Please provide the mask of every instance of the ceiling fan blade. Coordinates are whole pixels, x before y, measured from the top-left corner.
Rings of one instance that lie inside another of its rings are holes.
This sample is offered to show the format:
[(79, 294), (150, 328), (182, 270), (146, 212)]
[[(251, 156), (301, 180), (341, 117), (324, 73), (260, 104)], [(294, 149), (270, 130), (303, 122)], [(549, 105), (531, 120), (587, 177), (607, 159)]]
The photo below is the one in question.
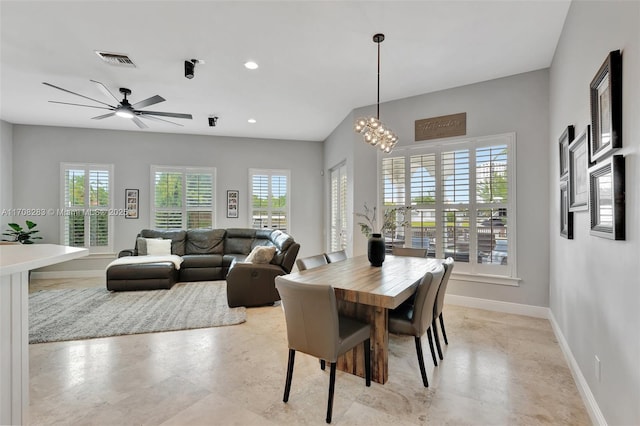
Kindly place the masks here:
[(149, 127), (139, 119), (139, 118), (135, 116), (131, 118), (131, 119), (139, 128), (144, 129)]
[(106, 94), (110, 96), (119, 104), (120, 102), (120, 100), (102, 83), (98, 81), (94, 80), (89, 80), (94, 83)]
[(91, 118), (96, 120), (111, 117), (115, 115), (115, 112), (111, 112), (106, 114), (94, 117)]
[(191, 119), (193, 118), (191, 114), (175, 113), (164, 112), (152, 111), (136, 111), (136, 113), (138, 113), (142, 115), (153, 115), (170, 117), (177, 118), (187, 119)]
[(157, 121), (169, 123), (174, 125), (184, 127), (182, 124), (177, 123), (167, 120), (156, 117), (152, 115), (140, 115), (140, 117), (142, 117), (146, 119), (149, 119)]
[(111, 108), (115, 108), (115, 107), (111, 105), (106, 103), (80, 94), (51, 84), (49, 83), (43, 82), (43, 84), (62, 91), (79, 96), (83, 98), (88, 99), (93, 101), (110, 107)]
[(144, 107), (156, 104), (165, 101), (165, 99), (158, 95), (156, 95), (151, 97), (131, 105), (134, 109), (144, 108)]
[(97, 106), (88, 105), (71, 103), (66, 102), (54, 101), (49, 101), (47, 102), (53, 103), (69, 105), (77, 106), (88, 107), (92, 108), (110, 110), (114, 108), (109, 108)]

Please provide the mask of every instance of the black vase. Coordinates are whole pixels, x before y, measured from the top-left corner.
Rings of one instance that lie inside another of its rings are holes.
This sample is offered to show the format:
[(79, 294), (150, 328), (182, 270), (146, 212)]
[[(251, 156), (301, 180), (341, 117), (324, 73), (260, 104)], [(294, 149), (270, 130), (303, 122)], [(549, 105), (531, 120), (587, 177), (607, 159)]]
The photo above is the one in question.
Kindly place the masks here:
[(384, 239), (380, 233), (375, 233), (368, 239), (368, 259), (372, 266), (379, 267), (383, 264), (385, 257), (385, 244)]

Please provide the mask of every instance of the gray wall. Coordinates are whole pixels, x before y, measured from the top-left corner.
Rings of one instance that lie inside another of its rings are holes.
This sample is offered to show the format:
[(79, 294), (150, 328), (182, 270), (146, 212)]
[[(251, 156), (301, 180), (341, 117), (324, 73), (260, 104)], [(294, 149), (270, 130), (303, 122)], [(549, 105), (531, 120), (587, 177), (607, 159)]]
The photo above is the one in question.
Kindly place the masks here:
[[(550, 308), (607, 423), (613, 425), (640, 424), (640, 238), (640, 177), (638, 173), (640, 144), (640, 1), (575, 2), (571, 5), (550, 71), (550, 132), (548, 140), (552, 166), (549, 171), (551, 260), (550, 267)], [(572, 123), (580, 133), (590, 122), (589, 84), (610, 51), (620, 49), (623, 55), (623, 147), (619, 152), (625, 155), (626, 169), (626, 241), (612, 241), (589, 235), (589, 212), (577, 212), (574, 217), (574, 240), (559, 237), (558, 166), (557, 140), (564, 128)], [(601, 360), (601, 381), (597, 380), (595, 374), (595, 355)]]
[[(35, 126), (13, 125), (14, 206), (28, 208), (54, 208), (60, 205), (60, 162), (85, 162), (114, 164), (114, 207), (124, 207), (124, 193), (126, 188), (140, 188), (140, 219), (134, 220), (116, 217), (114, 223), (115, 233), (114, 237), (115, 251), (133, 246), (137, 231), (150, 226), (150, 165), (200, 166), (217, 167), (216, 197), (217, 214), (215, 227), (248, 227), (248, 168), (291, 169), (292, 220), (290, 230), (295, 239), (301, 243), (301, 255), (322, 252), (323, 205), (322, 192), (316, 189), (323, 187), (323, 150), (321, 142), (286, 141), (169, 134)], [(46, 243), (59, 243), (59, 218), (47, 216), (34, 219), (38, 224)], [(228, 189), (240, 190), (240, 218), (226, 219), (226, 193)], [(106, 260), (82, 265), (75, 269), (100, 269)], [(71, 269), (69, 265), (63, 265), (59, 268)], [(29, 173), (18, 172), (29, 169)]]
[(13, 151), (13, 128), (12, 124), (0, 120), (0, 228), (3, 232), (8, 228), (7, 224), (13, 221), (13, 218), (7, 214), (1, 214), (2, 209), (9, 209), (13, 207), (12, 169)]
[[(548, 181), (549, 170), (548, 137), (548, 69), (527, 73), (381, 104), (381, 119), (400, 136), (399, 146), (414, 145), (414, 121), (419, 119), (461, 112), (467, 112), (467, 136), (480, 136), (516, 132), (517, 208), (517, 274), (521, 279), (519, 287), (452, 280), (449, 290), (451, 294), (546, 307), (548, 303), (549, 250)], [(353, 190), (348, 194), (356, 211), (362, 211), (364, 202), (375, 206), (378, 188), (377, 163), (378, 150), (370, 147), (352, 130), (353, 118), (375, 114), (375, 107), (355, 109), (326, 141), (325, 156), (332, 166), (339, 158), (348, 158), (347, 165), (354, 168), (348, 171), (353, 178)], [(351, 229), (354, 255), (366, 253), (366, 239), (355, 224)]]

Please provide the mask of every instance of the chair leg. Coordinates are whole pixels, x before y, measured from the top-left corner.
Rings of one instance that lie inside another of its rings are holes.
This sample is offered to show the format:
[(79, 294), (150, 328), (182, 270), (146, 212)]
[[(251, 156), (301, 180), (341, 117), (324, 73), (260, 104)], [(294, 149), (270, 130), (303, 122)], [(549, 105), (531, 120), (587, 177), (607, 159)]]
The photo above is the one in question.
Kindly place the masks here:
[(295, 354), (295, 350), (289, 349), (288, 365), (287, 372), (283, 401), (285, 404), (288, 400), (291, 386), (293, 370), (294, 366)]
[(437, 328), (435, 318), (432, 321), (432, 326), (434, 338), (436, 344), (437, 350), (440, 360), (443, 360), (443, 356), (440, 342)]
[(330, 362), (330, 378), (329, 391), (328, 400), (327, 413), (326, 422), (331, 424), (332, 412), (333, 401), (334, 395), (335, 382), (336, 370), (336, 362)]
[(443, 317), (442, 313), (440, 313), (439, 318), (439, 320), (443, 336), (445, 344), (449, 345), (448, 344), (448, 342), (444, 324)]
[(365, 372), (366, 386), (370, 388), (371, 382), (371, 373), (370, 350), (370, 339), (368, 339), (364, 341), (364, 350), (365, 368)]
[(320, 364), (321, 370), (323, 370), (324, 372), (325, 368), (325, 360), (320, 360)]
[(430, 350), (432, 357), (433, 362), (435, 366), (438, 366), (438, 364), (435, 352), (432, 337), (431, 328), (430, 326), (427, 330), (427, 335), (429, 342)]
[(416, 336), (415, 337), (415, 342), (417, 353), (418, 360), (422, 378), (423, 382), (424, 387), (429, 387), (426, 371), (424, 363), (424, 360), (422, 348), (420, 337)]

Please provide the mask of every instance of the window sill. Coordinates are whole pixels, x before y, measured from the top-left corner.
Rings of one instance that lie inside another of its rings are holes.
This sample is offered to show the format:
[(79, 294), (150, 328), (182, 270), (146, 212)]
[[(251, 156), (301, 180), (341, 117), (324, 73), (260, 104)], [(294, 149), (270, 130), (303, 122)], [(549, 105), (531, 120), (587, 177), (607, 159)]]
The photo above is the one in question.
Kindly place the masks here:
[(518, 287), (520, 283), (521, 279), (516, 277), (510, 277), (498, 275), (481, 274), (463, 273), (456, 273), (454, 269), (451, 275), (451, 279), (459, 281), (472, 282), (487, 284), (503, 285), (508, 286), (513, 286)]

